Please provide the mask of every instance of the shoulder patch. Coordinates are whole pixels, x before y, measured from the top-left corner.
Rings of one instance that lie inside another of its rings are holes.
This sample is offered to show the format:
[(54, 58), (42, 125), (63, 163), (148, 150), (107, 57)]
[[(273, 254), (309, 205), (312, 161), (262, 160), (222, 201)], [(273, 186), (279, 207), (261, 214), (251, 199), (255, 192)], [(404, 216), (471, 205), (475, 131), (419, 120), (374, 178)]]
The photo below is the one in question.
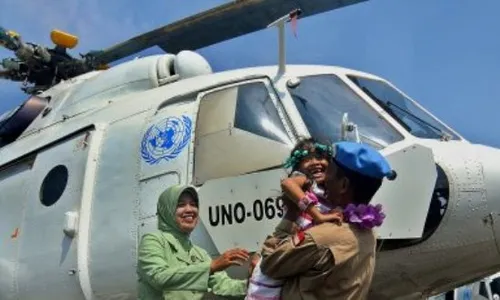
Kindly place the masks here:
[(296, 246), (300, 245), (305, 239), (305, 233), (304, 231), (300, 231), (294, 235), (292, 239), (293, 245)]

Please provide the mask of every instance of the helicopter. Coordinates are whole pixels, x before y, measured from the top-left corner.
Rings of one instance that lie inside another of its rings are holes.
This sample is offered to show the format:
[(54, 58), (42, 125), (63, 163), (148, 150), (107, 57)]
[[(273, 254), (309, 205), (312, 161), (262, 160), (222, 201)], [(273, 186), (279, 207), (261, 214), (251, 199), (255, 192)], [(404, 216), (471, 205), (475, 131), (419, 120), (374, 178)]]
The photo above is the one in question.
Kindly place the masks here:
[[(78, 58), (66, 56), (64, 50), (76, 46), (77, 37), (58, 30), (52, 32), (53, 49), (22, 42), (19, 34), (3, 29), (2, 44), (15, 50), (30, 49), (24, 57), (19, 51), (9, 62), (17, 63), (20, 68), (4, 66), (3, 77), (8, 80), (31, 82), (27, 100), (0, 118), (0, 299), (133, 299), (137, 297), (135, 268), (138, 242), (143, 234), (156, 229), (156, 200), (165, 187), (175, 184), (193, 184), (200, 194), (200, 222), (192, 235), (192, 240), (214, 257), (235, 245), (255, 252), (283, 215), (283, 204), (280, 197), (279, 180), (288, 174), (282, 165), (297, 139), (310, 136), (331, 141), (352, 140), (370, 144), (385, 155), (399, 176), (392, 182), (385, 181), (372, 201), (384, 206), (387, 217), (383, 225), (376, 230), (378, 241), (376, 268), (369, 299), (423, 299), (500, 272), (500, 187), (500, 149), (472, 144), (387, 80), (372, 74), (335, 66), (286, 64), (284, 34), (286, 24), (324, 12), (362, 3), (367, 0), (334, 1), (242, 0), (228, 3), (143, 34), (107, 49), (87, 53)], [(278, 28), (278, 65), (213, 72), (209, 62), (195, 51), (200, 48), (260, 30)], [(156, 45), (167, 53), (137, 58), (108, 68), (110, 63)], [(227, 273), (236, 278), (246, 278), (248, 269), (244, 266), (229, 269)]]

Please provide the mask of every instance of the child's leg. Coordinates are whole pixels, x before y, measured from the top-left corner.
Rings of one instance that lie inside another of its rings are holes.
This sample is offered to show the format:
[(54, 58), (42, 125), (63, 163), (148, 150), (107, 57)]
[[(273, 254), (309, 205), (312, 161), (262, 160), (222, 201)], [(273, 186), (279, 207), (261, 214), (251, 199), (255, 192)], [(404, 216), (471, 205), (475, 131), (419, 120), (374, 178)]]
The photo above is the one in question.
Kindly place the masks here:
[(247, 293), (245, 298), (246, 300), (267, 299), (280, 299), (281, 291), (283, 284), (283, 280), (276, 280), (269, 277), (262, 273), (260, 266), (261, 258), (257, 263), (248, 281)]
[(280, 293), (283, 282), (280, 280), (275, 280), (263, 274), (260, 268), (260, 263), (263, 257), (265, 257), (272, 253), (283, 239), (294, 233), (296, 225), (293, 221), (283, 218), (276, 227), (272, 235), (267, 236), (261, 249), (261, 258), (252, 258), (251, 266), (249, 272), (247, 292), (246, 300), (260, 299), (265, 298), (276, 298), (280, 296)]

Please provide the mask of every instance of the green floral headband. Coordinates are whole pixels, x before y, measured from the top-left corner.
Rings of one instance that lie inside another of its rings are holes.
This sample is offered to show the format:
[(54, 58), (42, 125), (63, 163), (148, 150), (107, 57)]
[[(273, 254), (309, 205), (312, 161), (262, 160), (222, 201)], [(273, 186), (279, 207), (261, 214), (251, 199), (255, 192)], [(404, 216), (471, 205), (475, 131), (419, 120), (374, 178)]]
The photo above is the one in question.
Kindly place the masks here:
[[(304, 149), (305, 150), (295, 150), (289, 158), (285, 161), (284, 166), (286, 168), (294, 168), (301, 160), (309, 155), (309, 151)], [(314, 148), (316, 151), (326, 153), (329, 157), (333, 156), (334, 151), (332, 146), (322, 145), (324, 144), (314, 143)]]

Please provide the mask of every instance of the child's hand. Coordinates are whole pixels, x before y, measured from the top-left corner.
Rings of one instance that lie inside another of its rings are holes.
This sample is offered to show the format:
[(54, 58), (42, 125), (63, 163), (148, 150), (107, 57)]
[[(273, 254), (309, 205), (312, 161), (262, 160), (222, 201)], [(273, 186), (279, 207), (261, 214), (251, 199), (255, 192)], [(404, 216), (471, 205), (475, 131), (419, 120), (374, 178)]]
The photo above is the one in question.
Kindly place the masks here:
[(341, 212), (337, 211), (333, 211), (327, 214), (323, 214), (318, 216), (317, 220), (315, 219), (316, 224), (317, 223), (321, 223), (330, 222), (336, 223), (340, 226), (343, 220), (343, 215)]

